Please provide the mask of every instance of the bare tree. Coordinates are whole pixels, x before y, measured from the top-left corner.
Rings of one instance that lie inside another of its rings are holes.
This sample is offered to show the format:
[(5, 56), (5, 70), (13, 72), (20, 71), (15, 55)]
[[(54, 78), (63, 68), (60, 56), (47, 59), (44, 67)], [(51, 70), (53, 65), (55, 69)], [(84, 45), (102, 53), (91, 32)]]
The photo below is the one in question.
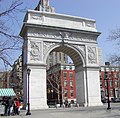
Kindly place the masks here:
[(112, 65), (113, 64), (119, 66), (120, 66), (120, 28), (117, 29), (112, 31), (111, 32), (108, 38), (110, 40), (108, 41), (113, 41), (116, 45), (116, 52), (118, 53), (110, 55), (110, 58), (109, 59)]
[(111, 32), (108, 38), (111, 42), (112, 41), (116, 42), (116, 43), (119, 47), (120, 49), (120, 28), (117, 29), (112, 31)]
[[(15, 18), (15, 14), (22, 11), (22, 9), (20, 9), (20, 6), (24, 3), (20, 0), (9, 0), (9, 3), (8, 0), (0, 0), (0, 63), (4, 65), (5, 68), (9, 66), (12, 66), (12, 57), (11, 52), (13, 52), (17, 50), (20, 50), (22, 42), (20, 41), (23, 41), (19, 39), (22, 38), (17, 34), (16, 34), (14, 29), (16, 28), (15, 21), (18, 25), (18, 21), (16, 17)], [(7, 5), (4, 4), (7, 3)]]
[(49, 84), (51, 89), (53, 90), (53, 93), (54, 91), (57, 95), (57, 102), (60, 103), (60, 97), (61, 99), (60, 95), (61, 97), (63, 93), (62, 90), (61, 85), (62, 87), (61, 83), (61, 79), (59, 77), (55, 78), (54, 78), (50, 77), (52, 78), (47, 78), (47, 82), (49, 82), (46, 84)]

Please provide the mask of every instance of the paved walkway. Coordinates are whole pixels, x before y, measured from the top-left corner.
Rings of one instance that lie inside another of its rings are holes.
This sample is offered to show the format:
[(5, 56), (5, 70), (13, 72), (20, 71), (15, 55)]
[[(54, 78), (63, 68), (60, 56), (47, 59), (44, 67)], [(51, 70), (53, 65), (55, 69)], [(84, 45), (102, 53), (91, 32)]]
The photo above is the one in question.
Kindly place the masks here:
[[(104, 106), (92, 107), (86, 107), (70, 108), (59, 108), (55, 109), (55, 108), (40, 110), (35, 110), (33, 111), (32, 109), (31, 114), (32, 115), (26, 116), (25, 113), (26, 115), (26, 111), (21, 111), (21, 112), (20, 116), (9, 116), (11, 118), (120, 118), (120, 103), (113, 103), (115, 104), (111, 104), (111, 110), (107, 110), (107, 104), (103, 105)], [(5, 116), (1, 116), (4, 118), (6, 118)], [(8, 115), (7, 117), (8, 118)]]

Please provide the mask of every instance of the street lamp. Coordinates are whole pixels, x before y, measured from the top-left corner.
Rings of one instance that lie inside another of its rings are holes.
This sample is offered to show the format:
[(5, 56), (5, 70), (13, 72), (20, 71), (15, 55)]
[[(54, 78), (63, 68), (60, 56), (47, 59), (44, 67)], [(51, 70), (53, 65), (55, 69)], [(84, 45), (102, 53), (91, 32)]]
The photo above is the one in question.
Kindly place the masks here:
[(28, 79), (28, 98), (27, 102), (28, 100), (27, 106), (28, 104), (28, 107), (26, 115), (31, 115), (30, 111), (30, 107), (29, 96), (29, 78), (31, 70), (30, 68), (27, 69)]
[(54, 99), (53, 96), (53, 91), (54, 93), (53, 89), (51, 89), (52, 97), (52, 101)]
[[(107, 83), (107, 93), (108, 101), (107, 99), (108, 105), (107, 109), (111, 109), (110, 105), (109, 94), (109, 80), (108, 73), (105, 68), (105, 79)], [(110, 63), (109, 62), (105, 62), (105, 66), (106, 64), (109, 68)]]

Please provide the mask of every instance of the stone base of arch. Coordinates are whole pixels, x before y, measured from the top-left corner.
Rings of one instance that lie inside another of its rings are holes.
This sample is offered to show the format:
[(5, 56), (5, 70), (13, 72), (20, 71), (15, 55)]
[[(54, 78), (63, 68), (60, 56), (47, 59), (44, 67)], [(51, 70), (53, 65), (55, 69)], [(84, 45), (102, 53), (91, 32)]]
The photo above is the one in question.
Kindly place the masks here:
[[(29, 64), (28, 67), (29, 69), (30, 67), (31, 71), (29, 79), (29, 86), (30, 84), (29, 94), (30, 108), (31, 110), (40, 109), (47, 109), (48, 107), (47, 102), (46, 83), (47, 83), (46, 80), (46, 65), (37, 65), (39, 64), (35, 65)], [(26, 106), (25, 106), (27, 110), (27, 98), (28, 100), (27, 95), (28, 95), (27, 90), (27, 81), (25, 80), (24, 83), (25, 84), (26, 82), (26, 86), (24, 86), (24, 104), (26, 104)], [(26, 79), (27, 78), (23, 78), (25, 79)]]
[(87, 107), (88, 106), (99, 106), (103, 105), (101, 101), (100, 86), (99, 75), (99, 71), (98, 67), (89, 67), (81, 68), (81, 70), (79, 66), (76, 70), (76, 86), (77, 90), (76, 88), (77, 94), (77, 103), (81, 106)]

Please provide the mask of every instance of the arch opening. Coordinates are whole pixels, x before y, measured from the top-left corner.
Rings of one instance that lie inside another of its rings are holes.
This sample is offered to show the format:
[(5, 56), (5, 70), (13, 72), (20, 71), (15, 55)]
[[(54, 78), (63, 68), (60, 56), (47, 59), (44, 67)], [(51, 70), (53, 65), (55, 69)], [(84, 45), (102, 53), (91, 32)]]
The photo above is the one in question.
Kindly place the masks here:
[[(84, 61), (83, 55), (81, 53), (79, 49), (79, 51), (75, 48), (71, 46), (65, 45), (63, 46), (59, 45), (61, 46), (53, 47), (49, 52), (49, 54), (53, 52), (61, 52), (69, 56), (73, 62), (73, 64), (68, 64), (70, 62), (67, 62), (67, 64), (61, 64), (57, 64), (53, 66), (49, 69), (47, 71), (47, 104), (49, 105), (59, 103), (57, 104), (63, 105), (63, 102), (64, 104), (67, 98), (69, 104), (74, 103), (76, 106), (79, 101), (79, 105), (84, 105), (86, 101), (85, 94), (86, 94), (85, 89), (86, 85), (85, 84), (85, 75), (83, 67)], [(74, 67), (73, 71), (71, 68), (68, 72), (66, 66), (72, 66)], [(63, 65), (63, 71), (60, 70), (59, 69), (57, 73), (57, 68), (60, 67), (61, 69)], [(69, 75), (68, 77), (67, 75), (68, 75), (72, 74), (73, 74), (72, 76), (74, 76), (72, 80)], [(66, 76), (63, 74), (67, 73), (65, 80), (64, 76)], [(70, 87), (72, 86), (73, 83), (74, 85), (74, 87)], [(71, 96), (71, 98), (67, 97), (70, 96)], [(81, 86), (81, 87), (78, 86), (82, 85)], [(68, 89), (69, 87), (69, 91)], [(50, 72), (51, 71), (53, 72)], [(71, 95), (68, 95), (69, 94)], [(75, 95), (72, 95), (73, 94)]]
[(80, 50), (79, 50), (76, 48), (72, 46), (68, 45), (60, 46), (62, 45), (57, 45), (57, 46), (52, 48), (47, 55), (48, 55), (52, 52), (61, 52), (69, 56), (73, 62), (75, 66), (76, 67), (85, 65), (84, 57), (81, 50), (81, 53)]

